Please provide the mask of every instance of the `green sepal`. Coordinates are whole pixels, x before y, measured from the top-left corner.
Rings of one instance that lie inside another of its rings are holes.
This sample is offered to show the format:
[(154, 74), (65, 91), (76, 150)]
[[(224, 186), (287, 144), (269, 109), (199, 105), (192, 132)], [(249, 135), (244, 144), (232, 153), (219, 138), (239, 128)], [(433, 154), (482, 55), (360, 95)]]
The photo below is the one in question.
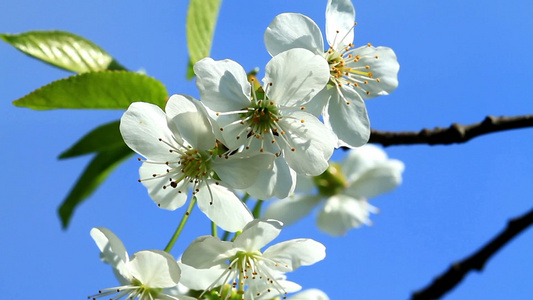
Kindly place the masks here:
[(72, 76), (52, 82), (13, 102), (14, 106), (24, 107), (41, 110), (64, 108), (73, 109), (127, 109), (131, 103), (141, 101), (155, 104), (163, 108), (168, 95), (165, 87), (160, 81), (142, 74), (125, 71), (100, 71), (80, 74)]
[(187, 68), (186, 79), (189, 80), (193, 79), (195, 77), (195, 73), (193, 67), (193, 63), (189, 60)]
[(78, 73), (107, 70), (126, 70), (112, 56), (91, 41), (71, 33), (62, 31), (30, 31), (25, 33), (15, 34), (0, 34), (0, 38), (24, 53), (59, 68)]

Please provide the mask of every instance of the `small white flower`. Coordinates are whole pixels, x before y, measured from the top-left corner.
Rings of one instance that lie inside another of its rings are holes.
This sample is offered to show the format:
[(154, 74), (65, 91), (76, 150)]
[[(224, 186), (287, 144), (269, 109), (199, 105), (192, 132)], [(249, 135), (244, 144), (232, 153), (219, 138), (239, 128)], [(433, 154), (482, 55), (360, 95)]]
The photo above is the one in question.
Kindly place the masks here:
[(197, 197), (199, 208), (214, 222), (223, 229), (234, 232), (242, 229), (253, 217), (247, 208), (229, 188), (242, 189), (251, 186), (259, 176), (259, 172), (271, 168), (275, 156), (269, 153), (234, 153), (230, 155), (219, 148), (205, 109), (198, 100), (180, 95), (173, 95), (168, 101), (164, 112), (156, 105), (140, 102), (132, 103), (121, 119), (120, 130), (127, 145), (133, 150), (146, 158), (140, 169), (140, 180), (147, 188), (153, 200), (159, 207), (174, 210), (184, 205), (191, 189), (193, 195)]
[(309, 105), (309, 109), (318, 115), (322, 111), (325, 124), (334, 131), (338, 138), (338, 146), (359, 147), (368, 141), (370, 133), (370, 125), (364, 100), (381, 95), (386, 95), (393, 91), (398, 85), (397, 75), (399, 67), (395, 54), (392, 49), (385, 47), (374, 47), (369, 44), (357, 48), (353, 45), (355, 12), (354, 8), (350, 0), (329, 0), (326, 9), (326, 35), (329, 48), (324, 52), (324, 43), (320, 29), (314, 21), (308, 17), (297, 13), (286, 13), (278, 15), (267, 28), (264, 37), (268, 52), (273, 56), (292, 48), (303, 48), (322, 55), (329, 65), (330, 80), (327, 87), (322, 90)]
[[(262, 90), (256, 91), (248, 81), (246, 71), (237, 63), (230, 60), (215, 61), (208, 57), (195, 64), (194, 68), (202, 102), (211, 110), (216, 113), (216, 121), (219, 125), (224, 142), (228, 147), (234, 149), (244, 145), (245, 149), (258, 152), (271, 152), (283, 157), (290, 168), (300, 174), (317, 175), (323, 172), (327, 167), (327, 162), (332, 154), (337, 141), (332, 132), (314, 116), (306, 111), (305, 105), (325, 86), (329, 79), (328, 66), (322, 57), (304, 49), (293, 49), (274, 56), (266, 66)], [(287, 173), (285, 178), (291, 177)]]
[(121, 286), (100, 290), (98, 294), (89, 296), (90, 299), (94, 299), (114, 295), (113, 299), (119, 299), (123, 298), (128, 299), (150, 300), (161, 299), (179, 299), (183, 300), (188, 299), (193, 300), (194, 298), (183, 296), (172, 296), (164, 292), (164, 289), (176, 287), (180, 279), (180, 269), (175, 259), (169, 254), (163, 251), (157, 250), (144, 250), (134, 253), (130, 258), (123, 244), (118, 237), (106, 228), (93, 228), (90, 233), (101, 252), (101, 259), (112, 266), (114, 272), (121, 284)]
[[(271, 204), (265, 212), (265, 217), (278, 219), (286, 224), (290, 224), (310, 213), (312, 209), (318, 205), (325, 199), (325, 203), (319, 211), (317, 225), (323, 231), (333, 236), (344, 235), (347, 230), (358, 227), (362, 224), (370, 225), (369, 212), (377, 212), (377, 209), (368, 203), (368, 199), (389, 191), (395, 188), (401, 183), (404, 166), (400, 160), (388, 159), (386, 153), (378, 147), (368, 144), (359, 148), (351, 150), (343, 161), (339, 164), (332, 163), (325, 173), (312, 179), (308, 177), (299, 176), (297, 190), (302, 186), (307, 190), (307, 194), (295, 195)], [(315, 187), (318, 187), (318, 194), (308, 194)]]
[(299, 290), (298, 286), (284, 280), (283, 273), (295, 270), (301, 266), (311, 265), (325, 258), (325, 246), (311, 239), (295, 239), (273, 245), (261, 253), (261, 248), (268, 244), (279, 235), (283, 224), (276, 220), (257, 219), (246, 225), (241, 234), (237, 236), (233, 242), (222, 241), (216, 237), (208, 236), (199, 237), (189, 245), (182, 257), (182, 262), (197, 269), (208, 269), (223, 270), (220, 275), (206, 290), (221, 285), (221, 282), (229, 282), (242, 295), (242, 299), (261, 299), (283, 295), (290, 291)]

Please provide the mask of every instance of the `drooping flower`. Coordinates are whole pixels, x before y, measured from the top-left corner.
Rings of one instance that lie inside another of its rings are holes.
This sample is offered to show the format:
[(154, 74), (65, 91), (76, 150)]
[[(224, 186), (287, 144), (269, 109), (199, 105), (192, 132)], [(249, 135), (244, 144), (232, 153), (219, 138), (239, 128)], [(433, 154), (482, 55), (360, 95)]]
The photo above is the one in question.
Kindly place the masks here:
[(134, 253), (130, 258), (123, 244), (118, 237), (106, 228), (93, 228), (90, 233), (101, 252), (101, 259), (112, 266), (115, 274), (121, 285), (116, 287), (108, 288), (100, 290), (98, 294), (89, 296), (90, 300), (114, 295), (112, 299), (137, 299), (142, 300), (169, 299), (194, 300), (194, 298), (183, 296), (172, 296), (164, 292), (164, 289), (176, 287), (180, 279), (180, 269), (175, 259), (169, 254), (163, 251), (157, 250), (144, 250)]
[(326, 84), (329, 79), (327, 63), (320, 56), (303, 49), (294, 49), (277, 55), (267, 64), (263, 87), (257, 90), (248, 82), (247, 74), (239, 64), (230, 60), (215, 61), (208, 57), (195, 64), (194, 68), (202, 101), (212, 112), (220, 130), (221, 139), (231, 150), (243, 146), (246, 152), (270, 152), (278, 156), (273, 169), (261, 172), (259, 180), (246, 191), (254, 197), (261, 199), (268, 199), (274, 196), (284, 198), (294, 190), (296, 172), (309, 175), (318, 175), (327, 168), (327, 162), (332, 154), (337, 141), (333, 133), (314, 116), (306, 111), (305, 106)]
[(258, 177), (261, 170), (268, 170), (271, 166), (275, 156), (269, 153), (234, 153), (230, 155), (219, 148), (209, 119), (204, 108), (197, 100), (180, 95), (173, 95), (167, 102), (165, 112), (153, 104), (138, 102), (131, 104), (121, 119), (120, 130), (127, 145), (133, 150), (146, 158), (140, 169), (140, 181), (146, 186), (152, 199), (160, 207), (174, 211), (186, 202), (190, 189), (197, 198), (199, 208), (214, 222), (224, 230), (233, 231), (241, 230), (253, 217), (247, 208), (230, 188), (242, 189), (252, 185)]
[[(344, 235), (347, 230), (358, 227), (362, 224), (370, 225), (369, 213), (379, 211), (368, 203), (368, 199), (389, 191), (395, 188), (401, 183), (404, 166), (400, 160), (388, 159), (386, 153), (378, 147), (368, 144), (359, 148), (351, 150), (341, 164), (331, 163), (329, 169), (319, 176), (311, 178), (302, 176), (298, 177), (298, 183), (297, 190), (301, 190), (304, 194), (296, 194), (287, 198), (271, 204), (265, 212), (265, 217), (278, 219), (286, 224), (290, 224), (310, 213), (313, 208), (317, 206), (325, 199), (324, 203), (319, 212), (317, 222), (319, 229), (333, 236)], [(315, 188), (319, 191), (315, 194), (311, 191)]]
[(310, 110), (318, 114), (322, 113), (324, 122), (338, 136), (338, 146), (358, 147), (368, 142), (370, 131), (370, 125), (365, 104), (363, 100), (389, 94), (398, 86), (397, 74), (399, 67), (394, 51), (386, 47), (374, 47), (370, 44), (355, 48), (353, 44), (355, 21), (355, 10), (350, 0), (329, 0), (326, 9), (326, 36), (329, 48), (324, 52), (324, 43), (320, 29), (314, 21), (305, 15), (294, 13), (286, 13), (278, 15), (267, 28), (264, 37), (267, 50), (273, 56), (292, 48), (303, 48), (322, 55), (329, 65), (329, 84), (315, 98), (309, 105)]
[(215, 287), (220, 285), (221, 281), (230, 283), (242, 295), (242, 299), (255, 299), (272, 298), (279, 295), (285, 295), (293, 285), (288, 285), (283, 282), (284, 278), (283, 273), (295, 270), (301, 266), (311, 265), (325, 258), (325, 246), (311, 239), (296, 239), (272, 245), (262, 253), (261, 249), (279, 235), (283, 224), (276, 220), (256, 219), (245, 226), (241, 234), (237, 236), (233, 242), (222, 241), (216, 237), (208, 236), (202, 236), (193, 241), (185, 251), (182, 257), (182, 262), (197, 269), (224, 269), (218, 279), (206, 289), (208, 291)]

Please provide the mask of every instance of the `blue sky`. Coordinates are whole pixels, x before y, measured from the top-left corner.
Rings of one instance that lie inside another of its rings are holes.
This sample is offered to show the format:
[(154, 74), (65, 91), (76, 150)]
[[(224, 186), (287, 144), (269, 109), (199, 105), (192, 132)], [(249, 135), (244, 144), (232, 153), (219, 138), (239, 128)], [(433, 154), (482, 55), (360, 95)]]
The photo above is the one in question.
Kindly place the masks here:
[[(137, 181), (139, 162), (133, 158), (119, 167), (99, 190), (77, 210), (69, 229), (62, 232), (56, 210), (90, 157), (58, 161), (57, 155), (97, 125), (120, 118), (122, 111), (86, 111), (60, 110), (41, 112), (12, 106), (12, 101), (43, 85), (71, 74), (33, 60), (2, 42), (0, 46), (0, 111), (0, 136), (4, 166), (1, 197), (3, 205), (0, 215), (0, 281), (5, 299), (81, 299), (116, 283), (110, 268), (99, 261), (97, 249), (89, 235), (90, 228), (97, 226), (108, 227), (122, 239), (130, 253), (144, 249), (163, 248), (177, 225), (184, 211), (168, 212), (157, 208)], [(323, 262), (296, 271), (289, 277), (306, 288), (321, 288), (334, 300), (349, 294), (351, 299), (405, 299), (446, 269), (450, 263), (471, 254), (503, 228), (510, 218), (523, 214), (533, 206), (533, 145), (531, 128), (478, 137), (464, 145), (438, 146), (400, 146), (386, 148), (388, 155), (405, 163), (404, 183), (395, 191), (371, 200), (382, 212), (371, 217), (375, 225), (351, 231), (343, 238), (332, 238), (318, 231), (311, 216), (284, 230), (277, 241), (303, 237), (315, 239), (327, 245), (327, 258)], [(400, 63), (399, 87), (392, 95), (367, 101), (372, 127), (381, 130), (419, 130), (425, 127), (448, 126), (454, 122), (466, 124), (479, 122), (487, 115), (517, 115), (533, 113), (533, 37), (531, 33), (533, 4), (529, 1), (402, 1), (385, 0), (381, 1), (355, 1), (357, 25), (354, 45), (368, 44), (393, 47)], [(185, 38), (186, 1), (70, 1), (23, 1), (3, 1), (0, 5), (0, 33), (15, 33), (39, 29), (60, 29), (81, 35), (95, 42), (132, 70), (142, 69), (165, 84), (169, 92), (199, 96), (194, 81), (184, 80), (187, 57)], [(273, 18), (281, 12), (300, 12), (312, 18), (323, 29), (325, 1), (228, 1), (223, 2), (212, 50), (213, 59), (233, 58), (248, 70), (257, 67), (263, 68), (270, 58), (263, 45), (263, 32)], [(491, 259), (482, 273), (471, 274), (443, 299), (530, 299), (533, 294), (533, 229), (528, 229)], [(178, 256), (195, 237), (209, 233), (209, 222), (197, 209), (171, 254)]]

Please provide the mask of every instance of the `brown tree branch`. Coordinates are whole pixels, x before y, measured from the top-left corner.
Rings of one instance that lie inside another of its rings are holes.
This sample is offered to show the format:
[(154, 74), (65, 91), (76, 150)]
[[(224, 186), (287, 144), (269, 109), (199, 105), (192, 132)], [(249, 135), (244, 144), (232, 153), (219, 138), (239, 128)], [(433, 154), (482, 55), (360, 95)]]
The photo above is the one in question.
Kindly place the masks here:
[(521, 116), (509, 117), (502, 116), (500, 117), (488, 116), (481, 122), (469, 125), (462, 125), (454, 122), (450, 127), (446, 128), (439, 127), (432, 129), (424, 129), (418, 132), (393, 132), (373, 130), (371, 132), (369, 143), (373, 143), (380, 144), (384, 146), (397, 145), (426, 144), (433, 145), (442, 144), (463, 143), (473, 138), (481, 135), (501, 131), (529, 127), (533, 127), (533, 115), (525, 115)]
[(436, 278), (430, 285), (419, 291), (415, 292), (412, 296), (411, 300), (421, 300), (438, 299), (457, 285), (464, 277), (467, 273), (473, 270), (481, 271), (486, 263), (491, 257), (511, 240), (533, 223), (533, 209), (525, 214), (509, 221), (506, 229), (499, 234), (482, 248), (469, 257), (452, 265), (446, 272)]

